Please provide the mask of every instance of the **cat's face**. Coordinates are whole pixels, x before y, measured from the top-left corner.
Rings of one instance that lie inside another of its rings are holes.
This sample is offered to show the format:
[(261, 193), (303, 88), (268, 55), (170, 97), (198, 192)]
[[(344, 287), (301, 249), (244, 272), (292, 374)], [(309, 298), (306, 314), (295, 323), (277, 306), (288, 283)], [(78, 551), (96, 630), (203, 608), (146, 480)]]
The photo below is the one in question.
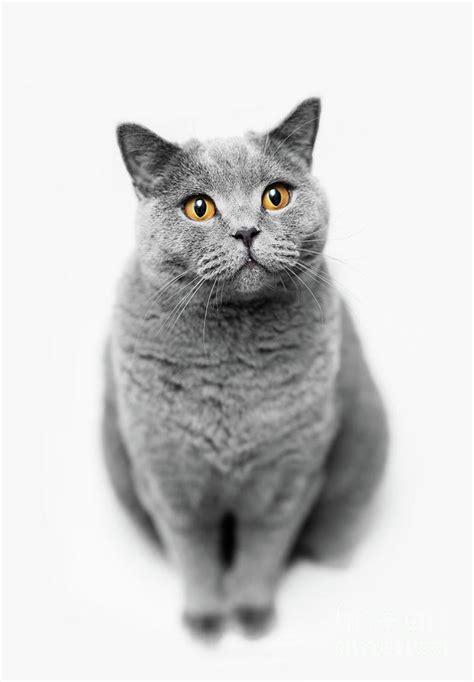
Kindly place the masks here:
[(126, 165), (132, 176), (138, 197), (137, 232), (138, 251), (143, 271), (160, 286), (176, 277), (206, 291), (210, 288), (227, 299), (251, 298), (271, 295), (290, 282), (296, 283), (322, 250), (325, 240), (328, 216), (325, 198), (318, 184), (310, 175), (311, 156), (318, 125), (320, 106), (318, 100), (306, 100), (277, 128), (266, 135), (247, 134), (246, 138), (205, 142), (191, 141), (180, 147), (167, 142), (141, 127), (125, 124), (118, 129), (119, 141)]

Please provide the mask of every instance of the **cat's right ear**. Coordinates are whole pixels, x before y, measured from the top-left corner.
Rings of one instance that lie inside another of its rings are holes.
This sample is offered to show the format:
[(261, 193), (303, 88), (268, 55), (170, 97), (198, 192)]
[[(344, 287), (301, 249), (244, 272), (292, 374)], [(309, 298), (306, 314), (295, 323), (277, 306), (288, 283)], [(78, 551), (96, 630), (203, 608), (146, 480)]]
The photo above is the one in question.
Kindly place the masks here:
[(142, 198), (152, 196), (157, 184), (170, 160), (180, 149), (180, 147), (161, 138), (145, 127), (130, 123), (125, 123), (117, 126), (117, 139), (125, 165), (132, 179), (138, 198)]
[(289, 116), (281, 122), (278, 126), (268, 133), (267, 137), (275, 143), (277, 150), (283, 147), (287, 151), (292, 154), (302, 162), (308, 169), (311, 168), (313, 149), (318, 130), (321, 111), (321, 99), (313, 97), (305, 100), (291, 112)]

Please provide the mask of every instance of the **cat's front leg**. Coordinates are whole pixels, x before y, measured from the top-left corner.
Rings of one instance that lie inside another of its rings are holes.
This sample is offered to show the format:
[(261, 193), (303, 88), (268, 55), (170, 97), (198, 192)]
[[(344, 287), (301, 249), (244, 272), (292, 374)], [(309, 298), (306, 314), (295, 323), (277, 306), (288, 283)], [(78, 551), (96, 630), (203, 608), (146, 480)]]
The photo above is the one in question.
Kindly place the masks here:
[(215, 495), (210, 493), (210, 488), (213, 492), (211, 475), (202, 464), (198, 467), (193, 459), (187, 460), (177, 447), (162, 447), (161, 454), (141, 455), (139, 464), (134, 469), (134, 479), (137, 492), (144, 507), (152, 519), (168, 555), (181, 575), (184, 585), (184, 599), (183, 618), (190, 630), (199, 635), (210, 636), (218, 634), (224, 626), (225, 608), (223, 582), (223, 567), (221, 559), (221, 536), (219, 507), (215, 502)]
[(301, 526), (323, 483), (323, 476), (317, 475), (297, 498), (285, 501), (286, 508), (284, 511), (278, 503), (262, 518), (239, 522), (238, 531), (238, 550), (234, 566), (227, 578), (227, 592), (233, 614), (248, 634), (259, 634), (267, 630), (273, 622), (275, 613), (275, 592), (286, 560)]
[(290, 533), (288, 528), (274, 527), (259, 523), (260, 524), (239, 524), (238, 539), (238, 551), (235, 564), (227, 579), (227, 589), (230, 607), (235, 618), (249, 634), (258, 634), (268, 629), (274, 618), (274, 595), (290, 540)]
[(169, 522), (161, 520), (159, 526), (167, 548), (184, 581), (184, 607), (183, 618), (185, 623), (194, 634), (205, 637), (218, 635), (223, 629), (225, 617), (223, 583), (223, 571), (219, 558), (219, 527), (215, 524), (205, 524), (195, 520), (184, 526), (173, 526)]

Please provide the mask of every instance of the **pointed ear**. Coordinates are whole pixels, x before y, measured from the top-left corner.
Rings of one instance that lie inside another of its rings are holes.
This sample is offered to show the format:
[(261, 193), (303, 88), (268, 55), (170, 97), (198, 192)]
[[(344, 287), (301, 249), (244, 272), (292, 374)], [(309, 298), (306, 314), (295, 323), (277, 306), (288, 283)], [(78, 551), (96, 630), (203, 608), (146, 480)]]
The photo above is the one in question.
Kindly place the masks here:
[(318, 129), (321, 109), (321, 103), (319, 98), (311, 98), (305, 100), (281, 123), (274, 129), (268, 133), (268, 137), (276, 144), (276, 148), (283, 148), (296, 156), (304, 162), (308, 169), (311, 167), (313, 148)]
[(135, 189), (139, 198), (151, 196), (159, 178), (163, 175), (164, 169), (171, 159), (181, 148), (159, 137), (146, 128), (132, 123), (126, 123), (117, 126), (117, 138), (124, 162), (132, 178)]

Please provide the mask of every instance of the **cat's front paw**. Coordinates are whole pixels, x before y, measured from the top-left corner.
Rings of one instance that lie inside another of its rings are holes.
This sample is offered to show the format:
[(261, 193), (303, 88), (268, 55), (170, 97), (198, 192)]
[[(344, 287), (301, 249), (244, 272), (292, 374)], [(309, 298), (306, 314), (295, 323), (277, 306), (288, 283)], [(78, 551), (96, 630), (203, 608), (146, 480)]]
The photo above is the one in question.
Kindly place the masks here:
[(223, 632), (225, 624), (225, 619), (222, 614), (210, 612), (208, 613), (189, 613), (185, 612), (183, 616), (183, 621), (190, 632), (195, 636), (201, 639), (209, 640), (213, 640), (219, 637)]
[(258, 607), (246, 606), (241, 606), (236, 609), (234, 614), (237, 621), (247, 635), (253, 637), (261, 636), (267, 633), (272, 627), (275, 621), (275, 610), (273, 606)]

